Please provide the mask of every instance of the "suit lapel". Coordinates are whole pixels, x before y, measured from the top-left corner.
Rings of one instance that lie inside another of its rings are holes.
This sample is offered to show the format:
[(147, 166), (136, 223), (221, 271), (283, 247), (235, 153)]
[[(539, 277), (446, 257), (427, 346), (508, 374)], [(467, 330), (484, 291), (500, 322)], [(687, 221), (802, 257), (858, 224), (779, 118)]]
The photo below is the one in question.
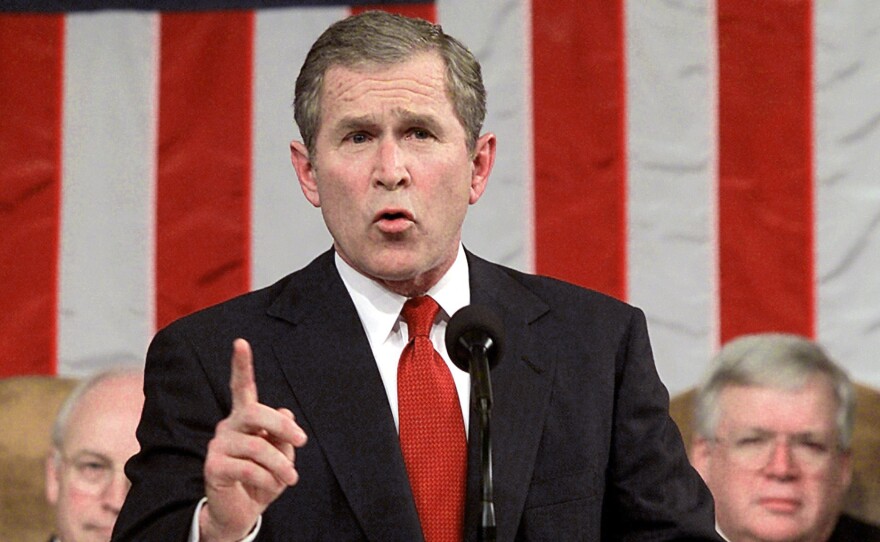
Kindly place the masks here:
[[(471, 282), (471, 302), (495, 308), (504, 323), (505, 335), (503, 345), (502, 358), (491, 374), (493, 390), (493, 405), (491, 413), (491, 429), (495, 507), (499, 540), (514, 540), (530, 482), (544, 422), (548, 410), (551, 385), (553, 380), (552, 367), (543, 365), (537, 356), (529, 356), (530, 344), (529, 324), (548, 311), (549, 307), (498, 267), (468, 253)], [(479, 494), (480, 458), (479, 420), (472, 405), (470, 423), (469, 450), (468, 525), (479, 524)]]
[(310, 437), (321, 447), (351, 507), (369, 538), (375, 540), (419, 540), (421, 532), (408, 481), (389, 404), (367, 339), (354, 306), (333, 264), (333, 253), (329, 252), (305, 269), (269, 312), (291, 322), (293, 330), (278, 339), (274, 347), (283, 372), (301, 407), (313, 433)]

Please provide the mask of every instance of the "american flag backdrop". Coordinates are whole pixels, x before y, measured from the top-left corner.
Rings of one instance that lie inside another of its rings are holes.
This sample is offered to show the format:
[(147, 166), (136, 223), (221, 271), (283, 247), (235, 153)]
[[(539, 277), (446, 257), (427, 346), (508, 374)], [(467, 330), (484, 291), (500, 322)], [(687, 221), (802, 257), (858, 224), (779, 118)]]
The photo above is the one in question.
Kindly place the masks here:
[[(745, 332), (790, 331), (817, 338), (857, 381), (880, 385), (880, 1), (850, 0), (434, 0), (377, 7), (433, 19), (468, 45), (482, 63), (489, 96), (487, 129), (498, 134), (499, 154), (486, 196), (471, 211), (465, 226), (465, 245), (482, 256), (519, 269), (555, 276), (609, 293), (646, 310), (659, 373), (673, 394), (695, 384), (720, 343)], [(141, 360), (154, 330), (183, 314), (277, 280), (331, 246), (319, 213), (302, 198), (288, 156), (288, 142), (298, 137), (291, 110), (294, 80), (309, 45), (328, 24), (371, 3), (194, 0), (186, 4), (144, 1), (83, 2), (0, 0), (0, 375), (43, 373), (79, 376), (120, 358)]]

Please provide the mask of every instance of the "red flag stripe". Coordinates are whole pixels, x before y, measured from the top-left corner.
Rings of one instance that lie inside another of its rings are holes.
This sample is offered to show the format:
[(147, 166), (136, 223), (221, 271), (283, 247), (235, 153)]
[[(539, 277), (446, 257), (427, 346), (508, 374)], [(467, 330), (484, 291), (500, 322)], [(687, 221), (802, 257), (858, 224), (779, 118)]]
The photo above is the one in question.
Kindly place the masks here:
[(0, 336), (5, 337), (0, 346), (0, 377), (18, 374), (54, 374), (56, 370), (58, 283), (61, 180), (61, 144), (64, 22), (63, 16), (44, 16), (0, 15), (0, 162), (0, 243), (6, 254), (0, 263), (0, 299), (15, 311), (0, 311)]
[(435, 3), (425, 4), (396, 4), (391, 3), (387, 4), (378, 4), (366, 6), (353, 6), (350, 12), (354, 15), (373, 10), (379, 10), (411, 17), (421, 18), (433, 22), (437, 22), (437, 11)]
[(251, 11), (235, 12), (162, 14), (161, 41), (157, 192), (156, 307), (157, 325), (161, 327), (180, 316), (246, 291), (250, 280), (250, 192), (252, 125), (251, 121), (254, 15)]
[(623, 0), (595, 3), (587, 10), (579, 0), (550, 0), (532, 4), (535, 242), (537, 272), (557, 277), (622, 298), (626, 297), (626, 182), (624, 24)]
[(814, 303), (812, 128), (812, 70), (811, 1), (767, 2), (760, 0), (720, 0), (718, 6), (719, 80), (719, 252), (720, 337), (722, 342), (746, 333), (776, 330), (813, 336), (815, 311)]

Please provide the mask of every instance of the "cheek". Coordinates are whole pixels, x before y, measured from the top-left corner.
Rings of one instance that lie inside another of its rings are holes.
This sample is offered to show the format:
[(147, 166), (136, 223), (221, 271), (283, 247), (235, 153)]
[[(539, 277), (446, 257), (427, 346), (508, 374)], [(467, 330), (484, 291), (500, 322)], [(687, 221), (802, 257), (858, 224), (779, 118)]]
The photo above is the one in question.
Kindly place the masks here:
[(839, 501), (843, 498), (844, 489), (837, 473), (830, 473), (824, 476), (817, 476), (807, 479), (805, 486), (805, 496), (811, 507), (821, 511), (838, 506)]
[(62, 504), (73, 518), (79, 518), (85, 515), (93, 508), (99, 506), (98, 498), (92, 495), (85, 494), (70, 487), (62, 497)]
[(734, 465), (714, 463), (709, 470), (710, 487), (716, 500), (724, 503), (725, 508), (741, 507), (748, 499), (753, 490), (755, 481), (748, 472), (738, 470)]
[(356, 192), (354, 187), (345, 186), (340, 183), (329, 183), (322, 186), (319, 192), (320, 194), (321, 211), (325, 218), (333, 225), (340, 225), (356, 219), (362, 215), (359, 210), (358, 201), (364, 201)]
[(62, 491), (58, 505), (57, 512), (58, 522), (64, 536), (74, 540), (85, 537), (83, 530), (85, 525), (100, 513), (100, 506), (95, 497), (73, 490)]
[(472, 200), (472, 193), (469, 176), (464, 175), (461, 167), (443, 167), (439, 172), (435, 173), (434, 178), (443, 180), (432, 184), (433, 188), (430, 197), (432, 202), (441, 202), (446, 211), (459, 215), (466, 213), (469, 206)]

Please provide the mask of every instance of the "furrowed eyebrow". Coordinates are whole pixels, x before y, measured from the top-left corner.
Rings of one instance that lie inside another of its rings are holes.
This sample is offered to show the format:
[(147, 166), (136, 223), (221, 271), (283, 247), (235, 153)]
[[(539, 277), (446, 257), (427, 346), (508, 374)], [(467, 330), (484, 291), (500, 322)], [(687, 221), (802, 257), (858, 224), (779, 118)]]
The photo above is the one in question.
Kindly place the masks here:
[[(408, 126), (421, 126), (432, 131), (439, 132), (441, 126), (437, 119), (432, 115), (425, 115), (416, 113), (409, 111), (395, 111), (396, 120)], [(368, 129), (376, 127), (379, 123), (373, 116), (366, 115), (341, 118), (334, 128), (342, 132), (354, 131)]]
[(377, 123), (369, 116), (365, 115), (364, 116), (352, 117), (347, 117), (340, 120), (335, 127), (335, 131), (340, 132), (358, 131), (368, 129), (376, 126)]
[(439, 133), (441, 130), (441, 125), (433, 115), (423, 115), (407, 111), (399, 112), (399, 117), (403, 122), (405, 124), (409, 126), (421, 126), (435, 133)]

